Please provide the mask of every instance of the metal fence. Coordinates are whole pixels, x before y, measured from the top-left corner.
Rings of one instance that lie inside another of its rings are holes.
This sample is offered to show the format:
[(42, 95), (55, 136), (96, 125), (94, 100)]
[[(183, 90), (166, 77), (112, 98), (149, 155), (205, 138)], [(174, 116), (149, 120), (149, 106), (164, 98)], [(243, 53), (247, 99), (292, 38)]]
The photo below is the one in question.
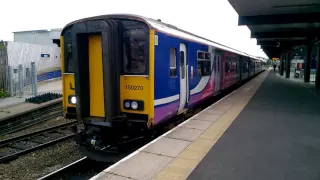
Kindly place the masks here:
[(32, 62), (31, 63), (27, 65), (9, 66), (5, 66), (6, 70), (5, 70), (3, 87), (2, 88), (11, 96), (18, 96), (20, 97), (28, 95), (37, 95), (37, 74), (35, 64), (36, 63)]
[[(295, 70), (294, 68), (291, 69), (292, 75), (293, 77), (301, 79), (304, 79), (304, 69)], [(310, 76), (310, 82), (315, 82), (316, 76), (316, 69), (311, 69)]]

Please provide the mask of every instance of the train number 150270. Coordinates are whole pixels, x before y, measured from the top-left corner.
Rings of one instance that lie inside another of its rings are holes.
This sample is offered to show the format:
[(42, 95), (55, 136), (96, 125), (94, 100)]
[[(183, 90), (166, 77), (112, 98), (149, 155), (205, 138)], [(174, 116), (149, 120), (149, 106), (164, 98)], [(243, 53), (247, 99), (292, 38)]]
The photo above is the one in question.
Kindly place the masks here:
[(125, 86), (127, 90), (137, 90), (142, 91), (143, 90), (143, 86), (129, 85), (127, 85)]

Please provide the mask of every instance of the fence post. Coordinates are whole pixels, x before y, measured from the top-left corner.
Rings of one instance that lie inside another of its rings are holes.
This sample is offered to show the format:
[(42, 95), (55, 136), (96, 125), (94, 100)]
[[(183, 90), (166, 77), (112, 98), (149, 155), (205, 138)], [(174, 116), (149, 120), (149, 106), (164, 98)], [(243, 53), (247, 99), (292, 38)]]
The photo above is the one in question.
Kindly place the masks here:
[(35, 97), (36, 96), (38, 95), (37, 87), (38, 89), (37, 84), (37, 75), (36, 71), (35, 62), (31, 62), (31, 68), (32, 84), (32, 89)]
[(19, 75), (18, 73), (19, 79), (19, 87), (20, 91), (18, 92), (20, 92), (20, 96), (22, 97), (24, 93), (24, 88), (23, 73), (23, 67), (21, 64), (18, 66), (19, 72), (18, 70)]
[(8, 79), (7, 83), (8, 81), (8, 90), (10, 94), (10, 96), (14, 96), (13, 89), (13, 82), (14, 84), (13, 79), (13, 70), (11, 66), (7, 66), (8, 68), (7, 67), (8, 71), (7, 81)]

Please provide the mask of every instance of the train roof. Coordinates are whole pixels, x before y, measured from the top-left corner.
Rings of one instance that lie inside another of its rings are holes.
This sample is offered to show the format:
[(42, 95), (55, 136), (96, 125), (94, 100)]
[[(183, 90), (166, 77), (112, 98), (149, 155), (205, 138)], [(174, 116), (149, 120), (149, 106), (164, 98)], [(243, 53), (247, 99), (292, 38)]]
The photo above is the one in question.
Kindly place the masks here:
[(90, 20), (97, 20), (109, 18), (120, 18), (137, 20), (144, 21), (149, 27), (163, 32), (169, 34), (194, 41), (205, 44), (213, 46), (219, 49), (220, 49), (232, 52), (240, 55), (249, 57), (254, 59), (258, 59), (258, 58), (241, 51), (235, 49), (221, 44), (203, 37), (194, 34), (178, 28), (175, 26), (161, 22), (161, 21), (137, 15), (129, 14), (108, 14), (110, 15), (105, 15), (97, 16), (86, 18), (71, 22), (64, 27), (61, 33), (63, 33), (66, 28), (76, 23), (77, 23)]

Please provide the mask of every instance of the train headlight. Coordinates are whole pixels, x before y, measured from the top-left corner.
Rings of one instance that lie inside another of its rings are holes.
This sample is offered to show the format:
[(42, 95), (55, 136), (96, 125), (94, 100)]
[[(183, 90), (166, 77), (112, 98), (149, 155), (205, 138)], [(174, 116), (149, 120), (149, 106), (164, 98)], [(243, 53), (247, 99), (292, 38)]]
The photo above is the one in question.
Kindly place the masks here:
[(125, 108), (130, 108), (130, 102), (126, 101), (128, 102), (125, 102)]
[(76, 104), (77, 100), (75, 96), (73, 95), (71, 96), (69, 96), (69, 103), (72, 104)]
[(135, 101), (134, 100), (131, 104), (131, 108), (135, 110), (138, 108), (138, 103)]
[(140, 100), (124, 100), (123, 104), (124, 108), (124, 109), (131, 110), (136, 110), (143, 111), (144, 109), (144, 102)]
[(72, 97), (71, 98), (71, 102), (72, 104), (76, 104), (76, 97), (74, 96)]

